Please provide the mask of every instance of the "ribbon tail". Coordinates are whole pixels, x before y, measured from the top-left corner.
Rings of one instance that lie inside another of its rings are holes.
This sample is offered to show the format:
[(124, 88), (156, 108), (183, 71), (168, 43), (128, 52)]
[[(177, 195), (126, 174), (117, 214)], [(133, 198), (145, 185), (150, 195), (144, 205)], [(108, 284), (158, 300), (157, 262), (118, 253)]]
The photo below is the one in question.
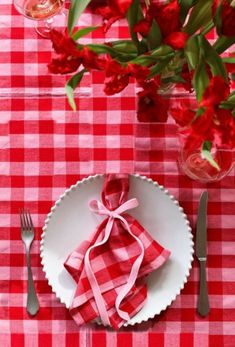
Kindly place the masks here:
[(141, 251), (140, 255), (138, 256), (133, 265), (128, 279), (126, 284), (119, 293), (116, 299), (115, 306), (118, 313), (120, 317), (127, 321), (131, 318), (127, 312), (120, 309), (120, 306), (123, 300), (131, 289), (135, 283), (138, 276), (139, 271), (144, 255), (144, 247), (142, 243), (139, 238), (132, 233), (128, 223), (123, 217), (119, 216), (119, 218), (123, 223), (125, 225), (126, 229), (131, 236), (137, 241), (140, 247)]
[(105, 325), (110, 325), (110, 321), (108, 315), (103, 297), (100, 288), (90, 264), (90, 253), (93, 249), (106, 243), (110, 235), (112, 229), (113, 223), (113, 218), (109, 218), (105, 230), (105, 235), (102, 241), (96, 244), (91, 246), (87, 251), (85, 255), (84, 261), (85, 269), (90, 285), (94, 295), (95, 300), (100, 317), (102, 321)]

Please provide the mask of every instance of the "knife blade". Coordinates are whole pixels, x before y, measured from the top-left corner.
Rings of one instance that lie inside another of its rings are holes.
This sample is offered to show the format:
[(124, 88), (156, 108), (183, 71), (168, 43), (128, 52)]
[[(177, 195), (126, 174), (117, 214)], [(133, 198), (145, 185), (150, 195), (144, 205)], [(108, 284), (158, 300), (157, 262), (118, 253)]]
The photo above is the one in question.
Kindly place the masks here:
[(196, 237), (196, 255), (200, 264), (200, 277), (199, 296), (198, 300), (197, 309), (199, 314), (204, 317), (208, 314), (210, 309), (209, 302), (207, 286), (206, 273), (207, 246), (207, 212), (208, 192), (204, 191), (201, 196), (200, 199), (198, 211)]

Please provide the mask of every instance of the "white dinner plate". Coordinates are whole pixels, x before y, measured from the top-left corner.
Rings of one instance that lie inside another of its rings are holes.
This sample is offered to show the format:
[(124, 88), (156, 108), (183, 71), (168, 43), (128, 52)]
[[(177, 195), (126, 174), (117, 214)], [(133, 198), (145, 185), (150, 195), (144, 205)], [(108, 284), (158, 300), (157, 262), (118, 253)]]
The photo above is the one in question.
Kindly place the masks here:
[[(132, 325), (152, 318), (168, 307), (180, 292), (187, 280), (193, 259), (193, 245), (191, 229), (186, 216), (176, 200), (161, 186), (151, 180), (139, 175), (130, 175), (130, 187), (129, 198), (137, 197), (140, 206), (128, 212), (141, 223), (157, 242), (167, 249), (171, 251), (170, 257), (163, 266), (153, 272), (148, 278), (148, 298), (143, 309), (124, 325)], [(67, 257), (83, 240), (87, 239), (97, 226), (105, 217), (97, 215), (90, 211), (88, 204), (90, 200), (95, 199), (101, 200), (101, 193), (104, 181), (104, 175), (95, 175), (87, 178), (70, 187), (60, 198), (52, 208), (46, 219), (41, 242), (41, 254), (43, 269), (50, 285), (58, 298), (69, 308), (76, 288), (76, 284), (63, 265)]]

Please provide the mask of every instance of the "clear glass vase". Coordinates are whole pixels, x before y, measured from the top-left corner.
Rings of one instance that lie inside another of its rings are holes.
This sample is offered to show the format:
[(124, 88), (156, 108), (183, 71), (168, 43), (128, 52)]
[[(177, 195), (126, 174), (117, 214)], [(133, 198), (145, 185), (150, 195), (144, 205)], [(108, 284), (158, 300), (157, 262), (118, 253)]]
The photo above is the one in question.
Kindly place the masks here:
[(230, 150), (221, 149), (213, 150), (212, 153), (213, 158), (218, 165), (220, 169), (219, 170), (212, 166), (202, 155), (200, 150), (190, 150), (186, 149), (181, 144), (179, 152), (178, 162), (181, 169), (187, 176), (194, 180), (204, 183), (211, 183), (219, 181), (229, 174), (235, 164), (234, 151)]

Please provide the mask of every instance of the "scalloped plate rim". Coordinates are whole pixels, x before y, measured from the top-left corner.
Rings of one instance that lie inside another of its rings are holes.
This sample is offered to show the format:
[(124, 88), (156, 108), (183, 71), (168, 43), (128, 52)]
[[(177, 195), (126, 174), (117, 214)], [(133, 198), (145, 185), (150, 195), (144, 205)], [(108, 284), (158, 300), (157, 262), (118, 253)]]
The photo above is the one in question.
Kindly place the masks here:
[[(168, 308), (180, 293), (184, 287), (188, 279), (192, 265), (194, 250), (194, 244), (193, 240), (192, 229), (185, 213), (182, 207), (180, 206), (178, 201), (169, 192), (164, 186), (158, 184), (158, 182), (154, 181), (149, 177), (138, 174), (130, 174), (130, 175), (140, 179), (145, 180), (157, 187), (165, 193), (178, 207), (184, 219), (187, 226), (188, 235), (190, 240), (190, 263), (186, 274), (183, 282), (179, 288), (175, 295), (168, 304), (166, 304), (163, 308), (147, 318), (135, 322), (129, 321), (124, 324), (125, 327), (130, 325), (133, 326), (152, 319), (163, 311)], [(44, 261), (44, 249), (43, 251), (44, 243), (44, 238), (51, 218), (53, 213), (56, 208), (61, 202), (69, 193), (71, 191), (77, 188), (78, 186), (83, 184), (88, 181), (94, 180), (100, 177), (104, 177), (106, 174), (95, 174), (84, 178), (78, 181), (65, 190), (59, 197), (51, 208), (45, 220), (44, 225), (42, 229), (43, 231), (41, 235), (40, 248), (40, 253), (42, 269), (48, 282), (52, 289), (55, 295), (60, 301), (68, 309), (69, 307), (63, 298), (61, 298), (56, 287), (51, 283), (50, 279), (47, 274), (47, 269), (46, 265)], [(102, 324), (100, 321), (96, 321), (97, 324)]]

